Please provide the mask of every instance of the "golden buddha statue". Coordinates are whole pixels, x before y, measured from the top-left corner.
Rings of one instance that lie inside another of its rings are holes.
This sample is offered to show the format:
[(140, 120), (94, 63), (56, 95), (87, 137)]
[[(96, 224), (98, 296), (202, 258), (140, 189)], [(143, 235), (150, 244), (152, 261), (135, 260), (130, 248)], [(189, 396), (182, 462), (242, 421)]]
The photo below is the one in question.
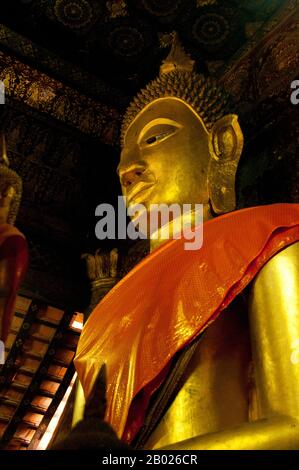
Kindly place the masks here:
[(23, 235), (13, 225), (17, 215), (21, 199), (22, 189), (22, 182), (20, 177), (14, 171), (9, 168), (9, 162), (7, 156), (4, 134), (0, 138), (0, 338), (4, 343), (8, 335), (13, 312), (15, 298), (19, 284), (25, 272), (28, 261), (28, 254), (27, 243)]
[(193, 71), (194, 64), (175, 41), (171, 53), (161, 68), (160, 76), (139, 93), (128, 109), (122, 126), (122, 151), (118, 171), (123, 192), (129, 204), (141, 203), (150, 211), (151, 204), (203, 204), (204, 224), (203, 247), (195, 252), (184, 251), (182, 240), (172, 240), (157, 247), (157, 239), (152, 242), (152, 252), (109, 292), (92, 313), (83, 329), (78, 348), (75, 363), (86, 397), (90, 394), (103, 361), (107, 366), (107, 420), (114, 428), (121, 439), (136, 446), (151, 449), (297, 449), (299, 445), (299, 210), (298, 204), (277, 204), (236, 211), (235, 176), (243, 145), (243, 136), (236, 115), (231, 113), (229, 98), (213, 80)]

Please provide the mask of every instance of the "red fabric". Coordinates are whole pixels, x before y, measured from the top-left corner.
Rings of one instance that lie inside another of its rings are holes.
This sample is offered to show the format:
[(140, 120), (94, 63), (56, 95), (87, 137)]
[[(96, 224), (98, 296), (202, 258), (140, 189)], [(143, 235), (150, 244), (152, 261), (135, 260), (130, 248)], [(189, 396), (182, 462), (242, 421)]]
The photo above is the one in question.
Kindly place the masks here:
[(75, 363), (86, 396), (88, 396), (101, 366), (105, 361), (108, 375), (107, 394), (108, 405), (106, 418), (124, 440), (130, 442), (142, 424), (150, 397), (166, 376), (170, 362), (174, 355), (207, 327), (249, 283), (261, 268), (275, 253), (299, 239), (299, 204), (276, 204), (237, 211), (214, 219), (204, 224), (202, 248), (193, 252), (184, 250), (185, 239), (169, 241), (149, 255), (112, 289), (94, 310), (84, 326), (79, 342)]
[(8, 224), (0, 224), (0, 260), (6, 259), (8, 262), (8, 270), (13, 273), (11, 281), (9, 295), (5, 307), (4, 314), (2, 320), (2, 329), (1, 327), (2, 335), (1, 340), (5, 343), (9, 332), (13, 314), (15, 299), (19, 285), (26, 271), (28, 263), (28, 249), (26, 240), (22, 233), (15, 227)]

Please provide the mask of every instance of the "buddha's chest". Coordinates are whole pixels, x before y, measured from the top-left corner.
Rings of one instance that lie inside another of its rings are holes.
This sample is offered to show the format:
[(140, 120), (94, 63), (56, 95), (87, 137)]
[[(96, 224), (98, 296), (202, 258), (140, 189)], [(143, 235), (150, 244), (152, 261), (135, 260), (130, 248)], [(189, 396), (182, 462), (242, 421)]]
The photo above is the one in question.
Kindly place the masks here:
[(174, 400), (146, 444), (145, 448), (157, 448), (187, 439), (197, 435), (205, 434), (232, 427), (248, 420), (249, 412), (250, 388), (250, 372), (251, 356), (247, 316), (243, 304), (235, 301), (231, 308), (224, 311), (216, 321), (207, 329), (194, 354), (183, 376), (180, 389)]

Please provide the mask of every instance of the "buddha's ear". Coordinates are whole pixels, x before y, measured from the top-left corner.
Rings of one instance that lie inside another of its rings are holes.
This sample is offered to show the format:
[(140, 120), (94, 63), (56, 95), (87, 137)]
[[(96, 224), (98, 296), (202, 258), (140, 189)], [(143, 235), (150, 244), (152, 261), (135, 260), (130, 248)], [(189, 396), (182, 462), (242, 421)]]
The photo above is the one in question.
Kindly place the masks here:
[(208, 180), (209, 197), (214, 213), (219, 214), (231, 211), (236, 208), (235, 180), (237, 169), (243, 146), (243, 134), (239, 124), (237, 115), (231, 114), (223, 117), (215, 123), (210, 133), (209, 144), (209, 148), (211, 157), (210, 162)]

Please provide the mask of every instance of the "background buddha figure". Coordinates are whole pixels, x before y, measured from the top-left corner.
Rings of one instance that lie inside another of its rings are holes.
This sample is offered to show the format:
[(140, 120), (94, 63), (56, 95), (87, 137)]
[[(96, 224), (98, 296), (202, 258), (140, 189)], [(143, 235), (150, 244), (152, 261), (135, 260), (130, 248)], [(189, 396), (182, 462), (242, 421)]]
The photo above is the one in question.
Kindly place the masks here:
[(13, 311), (15, 297), (20, 282), (25, 272), (28, 260), (27, 244), (24, 237), (13, 225), (16, 219), (21, 199), (22, 187), (22, 183), (21, 179), (14, 171), (9, 168), (9, 164), (7, 156), (4, 136), (1, 134), (0, 171), (0, 337), (2, 341), (6, 340), (8, 334)]
[(86, 397), (90, 395), (102, 362), (107, 364), (107, 405), (106, 418), (121, 439), (137, 447), (172, 449), (291, 449), (299, 447), (299, 369), (294, 354), (299, 336), (299, 244), (299, 209), (297, 204), (275, 204), (236, 211), (235, 177), (243, 146), (243, 135), (227, 94), (219, 89), (213, 80), (193, 71), (194, 63), (184, 52), (176, 39), (169, 56), (161, 67), (160, 76), (139, 93), (127, 110), (122, 127), (122, 151), (118, 171), (123, 192), (129, 205), (141, 203), (150, 211), (150, 204), (204, 204), (204, 238), (202, 248), (191, 252), (184, 250), (182, 239), (166, 243), (140, 263), (101, 302), (92, 313), (81, 334), (75, 362)]

